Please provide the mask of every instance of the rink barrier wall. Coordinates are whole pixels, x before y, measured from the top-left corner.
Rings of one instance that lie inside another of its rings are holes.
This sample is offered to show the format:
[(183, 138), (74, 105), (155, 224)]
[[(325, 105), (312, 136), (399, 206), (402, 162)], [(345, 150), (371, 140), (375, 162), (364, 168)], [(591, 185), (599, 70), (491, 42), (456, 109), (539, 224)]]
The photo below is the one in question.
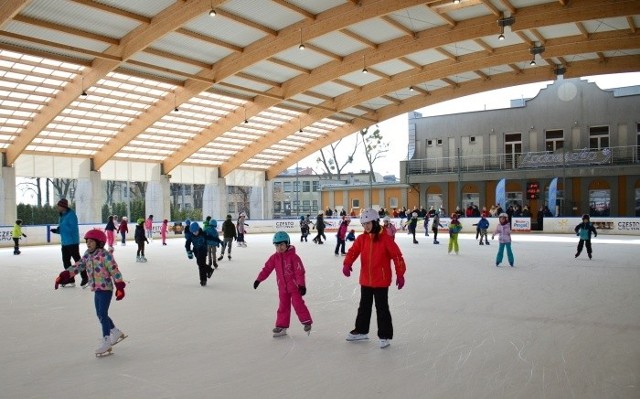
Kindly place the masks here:
[[(633, 235), (640, 236), (640, 218), (634, 217), (594, 217), (590, 219), (600, 234), (625, 235)], [(299, 219), (275, 219), (273, 220), (247, 220), (246, 234), (257, 233), (273, 233), (277, 231), (285, 231), (291, 234), (300, 234)], [(22, 232), (28, 236), (21, 239), (20, 246), (36, 245), (60, 244), (60, 236), (51, 232), (57, 225), (22, 226)], [(544, 219), (542, 234), (574, 234), (574, 229), (582, 220), (578, 217), (557, 217)], [(512, 232), (522, 234), (531, 233), (531, 218), (514, 218), (512, 220)], [(13, 247), (14, 243), (11, 237), (13, 226), (0, 226), (0, 248)], [(184, 238), (182, 231), (184, 227), (180, 222), (170, 222), (167, 238)], [(476, 227), (472, 225), (477, 223), (479, 218), (465, 218), (459, 219), (463, 226), (462, 233), (475, 233)], [(325, 235), (333, 234), (337, 232), (341, 219), (327, 217)], [(85, 242), (82, 238), (87, 231), (94, 228), (104, 229), (105, 223), (98, 224), (83, 224), (79, 226), (81, 242)], [(348, 230), (354, 229), (358, 233), (364, 231), (357, 217), (351, 220)], [(406, 225), (407, 219), (394, 218), (390, 220), (395, 226), (402, 233), (402, 226)], [(447, 233), (450, 218), (441, 218), (439, 232)], [(161, 223), (153, 223), (153, 239), (160, 239), (160, 233)], [(488, 218), (490, 224), (488, 232), (492, 233), (498, 222), (498, 218)], [(135, 224), (129, 223), (128, 242), (134, 239)], [(419, 219), (416, 234), (424, 235), (423, 221)], [(223, 220), (218, 220), (218, 232), (222, 226)], [(313, 226), (310, 231), (310, 235), (314, 236), (316, 232)], [(120, 242), (120, 235), (116, 233), (115, 242)], [(429, 223), (429, 231), (431, 231), (432, 219)]]

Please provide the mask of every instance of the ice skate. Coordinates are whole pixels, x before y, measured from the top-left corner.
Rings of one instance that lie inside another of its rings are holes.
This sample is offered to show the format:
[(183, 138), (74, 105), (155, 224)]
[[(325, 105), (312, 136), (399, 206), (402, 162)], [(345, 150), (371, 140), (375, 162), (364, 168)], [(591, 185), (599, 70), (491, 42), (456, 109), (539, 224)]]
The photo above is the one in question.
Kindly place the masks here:
[(274, 339), (275, 338), (284, 336), (288, 333), (286, 333), (287, 329), (286, 328), (276, 327), (272, 330), (273, 334)]
[(81, 288), (84, 289), (88, 287), (89, 286), (88, 282), (88, 278), (86, 279), (82, 279), (81, 284)]
[(147, 258), (145, 256), (141, 256), (141, 261), (142, 263), (146, 263), (147, 262)]
[(433, 244), (439, 244), (439, 241), (435, 240), (434, 239)]
[(108, 252), (112, 254), (113, 254), (114, 250), (114, 247), (113, 246), (109, 246), (108, 248)]
[(202, 280), (204, 281), (200, 281), (200, 285), (203, 287), (205, 287), (207, 284), (206, 280)]
[(491, 244), (487, 241), (485, 241), (486, 246), (487, 245), (489, 245)]
[(210, 279), (212, 276), (214, 272), (214, 269), (210, 266), (208, 266), (207, 277), (208, 278)]
[(303, 328), (305, 332), (309, 335), (310, 335), (311, 329), (312, 327), (310, 323), (307, 323), (306, 325), (305, 323)]
[(346, 340), (349, 341), (355, 341), (368, 340), (368, 335), (366, 334), (361, 334), (359, 333), (355, 330), (354, 330), (349, 333), (348, 334)]
[(217, 260), (219, 261), (223, 260), (224, 256), (225, 255), (222, 255), (218, 257)]
[(383, 349), (389, 346), (390, 344), (390, 340), (388, 339), (380, 339), (379, 344), (380, 348)]
[(128, 336), (123, 333), (117, 328), (113, 327), (115, 328), (111, 329), (109, 339), (112, 347), (123, 340), (128, 337)]
[(483, 245), (485, 244), (481, 241), (480, 240), (479, 245)]
[(62, 287), (67, 288), (71, 288), (75, 287), (75, 282), (70, 282), (72, 283), (62, 284)]
[(231, 255), (228, 255), (228, 259), (231, 260), (232, 256), (231, 258)]
[(136, 262), (139, 263), (141, 262), (141, 257), (140, 256), (136, 256)]
[(95, 353), (96, 357), (101, 357), (109, 355), (112, 353), (112, 348), (111, 341), (109, 336), (105, 336), (101, 341), (101, 345), (95, 350)]
[(193, 259), (193, 255), (194, 256), (192, 251), (187, 251), (187, 255), (188, 259)]
[(218, 265), (216, 261), (214, 261), (213, 264), (214, 269), (217, 269), (218, 267)]

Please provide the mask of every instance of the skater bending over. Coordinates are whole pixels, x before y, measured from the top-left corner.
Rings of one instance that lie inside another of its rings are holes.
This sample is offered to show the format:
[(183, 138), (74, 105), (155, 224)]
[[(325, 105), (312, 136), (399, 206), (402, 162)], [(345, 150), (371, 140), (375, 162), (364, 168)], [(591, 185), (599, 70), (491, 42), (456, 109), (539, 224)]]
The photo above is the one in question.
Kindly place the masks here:
[(291, 306), (295, 311), (302, 325), (305, 332), (311, 333), (312, 318), (303, 298), (306, 293), (305, 274), (305, 269), (301, 259), (296, 253), (295, 247), (291, 245), (289, 235), (283, 231), (277, 231), (272, 239), (275, 247), (275, 253), (269, 257), (253, 284), (255, 290), (262, 281), (266, 280), (275, 268), (279, 297), (279, 303), (273, 336), (278, 337), (286, 335), (286, 331), (290, 326)]
[(55, 290), (61, 285), (66, 284), (73, 279), (74, 275), (84, 271), (88, 272), (89, 285), (94, 293), (94, 300), (97, 317), (101, 324), (102, 336), (100, 347), (95, 350), (96, 357), (110, 353), (113, 346), (127, 337), (115, 325), (108, 313), (114, 289), (117, 302), (125, 297), (125, 283), (112, 254), (104, 248), (107, 239), (105, 233), (98, 229), (88, 230), (84, 237), (87, 245), (87, 250), (78, 262), (59, 274), (55, 281)]
[(347, 336), (347, 341), (356, 341), (368, 339), (368, 335), (373, 303), (375, 299), (378, 329), (377, 334), (380, 340), (380, 348), (388, 347), (393, 336), (393, 326), (388, 301), (388, 293), (392, 280), (391, 261), (395, 264), (396, 284), (398, 289), (402, 289), (405, 282), (404, 276), (406, 267), (401, 251), (391, 236), (386, 233), (379, 224), (379, 214), (373, 209), (366, 209), (361, 215), (360, 220), (364, 229), (364, 233), (358, 236), (346, 255), (343, 265), (343, 274), (348, 278), (351, 273), (353, 264), (359, 256), (361, 264), (359, 281), (361, 288), (361, 296), (354, 329)]
[(577, 251), (574, 258), (578, 258), (581, 253), (584, 245), (586, 248), (589, 259), (592, 259), (592, 255), (591, 236), (597, 237), (597, 232), (595, 228), (591, 222), (590, 224), (590, 217), (587, 213), (582, 216), (582, 223), (578, 224), (574, 229), (576, 234), (580, 239), (577, 247)]
[(192, 222), (189, 227), (189, 229), (192, 235), (193, 254), (195, 257), (199, 272), (200, 285), (204, 287), (207, 283), (207, 279), (211, 278), (214, 271), (210, 264), (207, 263), (208, 249), (208, 240), (215, 244), (219, 243), (219, 238), (216, 242), (216, 238), (202, 230), (197, 222)]

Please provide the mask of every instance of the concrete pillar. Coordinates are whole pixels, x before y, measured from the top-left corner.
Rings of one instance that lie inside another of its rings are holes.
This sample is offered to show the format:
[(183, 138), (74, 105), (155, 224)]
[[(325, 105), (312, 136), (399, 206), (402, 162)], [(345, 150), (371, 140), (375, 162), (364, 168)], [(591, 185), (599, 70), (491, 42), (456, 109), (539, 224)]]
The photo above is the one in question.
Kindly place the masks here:
[(11, 167), (2, 167), (0, 170), (0, 225), (9, 226), (13, 226), (17, 218), (16, 195), (16, 188), (15, 169)]
[(150, 215), (154, 216), (154, 222), (160, 222), (164, 219), (170, 220), (170, 187), (169, 176), (161, 174), (161, 169), (160, 165), (157, 165), (152, 168), (151, 179), (147, 183), (145, 195), (145, 213), (144, 217), (146, 218)]
[(250, 211), (250, 218), (255, 220), (256, 219), (264, 219), (266, 214), (265, 207), (266, 205), (264, 199), (265, 187), (265, 183), (261, 186), (253, 186), (251, 190), (250, 198), (249, 199), (250, 203), (249, 207)]
[(226, 182), (224, 178), (219, 178), (217, 168), (208, 168), (206, 174), (206, 181), (203, 192), (203, 218), (210, 216), (217, 220), (224, 220), (227, 213), (226, 186)]
[(270, 180), (265, 182), (264, 195), (265, 200), (264, 201), (264, 206), (265, 210), (264, 215), (264, 219), (273, 219), (273, 205), (274, 201), (273, 196), (274, 195), (273, 190), (273, 182), (274, 181)]
[(103, 198), (102, 181), (100, 172), (91, 170), (91, 161), (87, 159), (80, 164), (76, 190), (74, 199), (75, 203), (75, 211), (77, 215), (79, 223), (99, 223), (103, 222), (101, 213), (101, 209), (104, 201)]

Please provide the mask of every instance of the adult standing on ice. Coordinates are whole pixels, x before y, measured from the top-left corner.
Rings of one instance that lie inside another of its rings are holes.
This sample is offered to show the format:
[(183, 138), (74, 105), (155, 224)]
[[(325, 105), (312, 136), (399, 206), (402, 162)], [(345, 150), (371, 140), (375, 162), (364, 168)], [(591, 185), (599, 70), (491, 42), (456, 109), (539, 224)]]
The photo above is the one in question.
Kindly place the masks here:
[[(75, 211), (69, 208), (69, 204), (67, 199), (63, 198), (58, 201), (57, 205), (57, 209), (59, 213), (59, 222), (57, 227), (50, 230), (53, 234), (60, 234), (63, 266), (66, 271), (71, 265), (71, 258), (77, 263), (81, 258), (79, 250), (80, 241), (78, 220)], [(86, 287), (88, 280), (87, 271), (81, 271), (81, 287)], [(64, 287), (75, 287), (75, 279), (71, 278), (68, 282), (61, 285)]]
[(373, 303), (375, 299), (378, 328), (377, 334), (380, 340), (380, 348), (388, 347), (393, 336), (393, 326), (388, 301), (388, 291), (392, 281), (391, 261), (395, 264), (396, 282), (398, 289), (402, 289), (405, 282), (404, 275), (406, 271), (406, 266), (401, 251), (391, 236), (384, 231), (380, 225), (378, 213), (373, 209), (366, 209), (361, 215), (360, 220), (364, 229), (364, 233), (358, 236), (346, 255), (343, 265), (343, 274), (348, 278), (352, 271), (352, 266), (358, 257), (361, 257), (361, 265), (359, 281), (361, 288), (361, 297), (354, 328), (347, 336), (347, 341), (357, 341), (367, 339), (369, 330)]

